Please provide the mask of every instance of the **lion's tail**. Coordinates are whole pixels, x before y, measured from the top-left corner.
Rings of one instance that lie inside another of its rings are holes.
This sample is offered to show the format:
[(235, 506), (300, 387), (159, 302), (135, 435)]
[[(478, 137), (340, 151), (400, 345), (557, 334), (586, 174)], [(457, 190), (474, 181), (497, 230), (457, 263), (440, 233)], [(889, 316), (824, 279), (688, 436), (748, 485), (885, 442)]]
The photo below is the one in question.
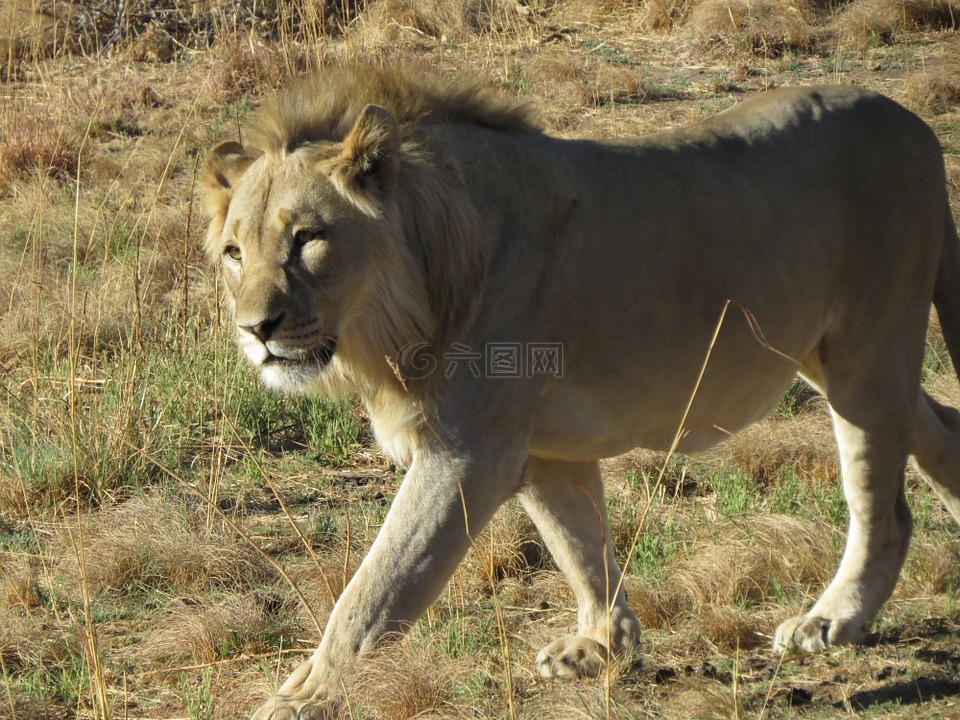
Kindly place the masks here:
[(948, 205), (945, 227), (945, 236), (941, 252), (933, 299), (940, 322), (942, 333), (955, 368), (960, 377), (960, 239)]

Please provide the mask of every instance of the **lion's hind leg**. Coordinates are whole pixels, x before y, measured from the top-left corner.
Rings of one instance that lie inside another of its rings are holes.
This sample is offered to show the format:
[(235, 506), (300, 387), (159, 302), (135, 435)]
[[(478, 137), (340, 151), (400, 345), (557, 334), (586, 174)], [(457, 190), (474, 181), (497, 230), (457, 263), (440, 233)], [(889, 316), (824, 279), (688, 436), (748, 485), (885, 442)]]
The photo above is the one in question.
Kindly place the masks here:
[(818, 367), (810, 373), (813, 384), (825, 390), (830, 402), (841, 463), (843, 488), (850, 514), (846, 547), (836, 575), (819, 599), (806, 614), (787, 620), (777, 628), (774, 638), (774, 648), (782, 652), (792, 648), (812, 653), (834, 645), (862, 642), (877, 613), (893, 592), (906, 556), (912, 531), (912, 520), (905, 496), (904, 473), (910, 450), (914, 412), (919, 385), (907, 372), (892, 374), (881, 369), (857, 368), (857, 372), (848, 372), (838, 358), (832, 370), (834, 382), (826, 368)]
[(911, 451), (916, 466), (928, 484), (934, 489), (956, 521), (960, 524), (960, 410), (941, 404), (923, 392), (918, 403), (914, 435)]
[[(901, 481), (882, 480), (877, 474), (880, 467), (893, 467), (899, 456), (896, 443), (885, 453), (865, 450), (857, 436), (845, 443), (842, 434), (855, 432), (840, 420), (837, 428), (842, 457), (855, 451), (864, 453), (861, 459), (854, 459), (851, 467), (844, 463), (845, 487), (850, 497), (847, 476), (852, 475), (854, 484), (859, 485), (863, 478), (874, 477), (878, 479), (865, 483), (851, 505), (851, 522), (847, 550), (836, 578), (820, 600), (808, 614), (786, 621), (777, 630), (775, 646), (782, 650), (793, 646), (810, 651), (841, 642), (857, 641), (859, 635), (857, 623), (868, 624), (892, 591), (905, 557), (911, 532), (910, 515)], [(917, 399), (909, 451), (921, 475), (937, 493), (955, 519), (960, 524), (960, 410), (941, 404), (921, 390)], [(867, 475), (854, 475), (864, 462), (873, 463), (864, 469)], [(890, 497), (896, 488), (896, 498), (891, 505)], [(881, 463), (878, 458), (884, 454), (890, 457)], [(840, 618), (846, 618), (837, 626), (838, 610)]]
[(847, 542), (840, 566), (833, 580), (808, 613), (782, 623), (775, 632), (774, 647), (781, 652), (793, 648), (814, 653), (832, 645), (862, 642), (877, 613), (893, 592), (906, 555), (912, 530), (911, 515), (906, 501), (903, 478), (907, 454), (905, 443), (885, 434), (865, 432), (833, 412), (840, 453), (844, 491), (850, 513)]
[(621, 573), (615, 562), (605, 506), (598, 462), (572, 463), (529, 458), (526, 481), (519, 492), (520, 501), (536, 525), (555, 560), (572, 586), (578, 605), (578, 632), (555, 640), (540, 651), (534, 661), (540, 676), (559, 679), (595, 677), (601, 674), (611, 658), (624, 658), (630, 655), (638, 643), (641, 629), (639, 621), (627, 605), (625, 593), (621, 586)]

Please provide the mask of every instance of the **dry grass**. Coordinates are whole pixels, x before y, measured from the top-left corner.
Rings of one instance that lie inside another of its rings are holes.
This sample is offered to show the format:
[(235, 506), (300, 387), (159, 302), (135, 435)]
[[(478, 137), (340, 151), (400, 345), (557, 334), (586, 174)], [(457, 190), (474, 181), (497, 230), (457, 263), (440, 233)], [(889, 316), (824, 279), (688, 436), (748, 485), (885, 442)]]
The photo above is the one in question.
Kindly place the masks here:
[(37, 0), (7, 0), (0, 9), (0, 52), (0, 80), (9, 80), (14, 78), (25, 64), (32, 63), (56, 53), (58, 49), (69, 49), (74, 43), (74, 35), (68, 31), (72, 13), (61, 4), (46, 12), (37, 12)]
[(689, 24), (702, 39), (741, 51), (755, 51), (761, 54), (776, 56), (791, 48), (813, 49), (817, 41), (817, 35), (811, 23), (812, 10), (806, 0), (759, 0), (752, 2), (744, 0), (700, 0), (689, 13)]
[[(569, 692), (566, 688), (554, 687), (548, 697), (533, 701), (527, 705), (522, 717), (532, 720), (596, 720), (602, 718), (606, 720), (635, 720), (639, 717), (653, 717), (660, 709), (651, 710), (639, 715), (637, 709), (629, 700), (614, 697), (613, 702), (608, 705), (606, 693), (603, 688), (591, 687), (582, 687), (578, 692)], [(693, 717), (695, 716), (666, 715), (663, 717)]]
[(719, 681), (704, 678), (696, 679), (670, 700), (664, 709), (669, 717), (700, 718), (707, 720), (729, 720), (742, 717), (743, 709), (729, 686)]
[(382, 720), (410, 720), (414, 718), (463, 718), (463, 710), (456, 706), (454, 695), (458, 685), (470, 675), (471, 667), (467, 661), (456, 661), (430, 647), (418, 647), (406, 640), (370, 658), (361, 671), (350, 697), (351, 709), (342, 714), (349, 718), (358, 706), (363, 708), (364, 716)]
[[(365, 544), (353, 547), (348, 554), (339, 542), (337, 547), (319, 554), (316, 561), (312, 558), (302, 557), (296, 560), (288, 561), (286, 569), (293, 582), (297, 585), (310, 604), (310, 610), (321, 623), (325, 623), (334, 605), (361, 562), (369, 545)], [(310, 613), (302, 606), (298, 606), (295, 611), (302, 625), (315, 630)]]
[(803, 591), (822, 585), (834, 570), (836, 555), (829, 529), (821, 523), (806, 522), (789, 516), (760, 514), (743, 521), (722, 523), (716, 526), (714, 536), (699, 539), (695, 555), (681, 562), (674, 573), (677, 591), (695, 611), (711, 605), (732, 605), (744, 600), (756, 603), (769, 602), (774, 585), (783, 590), (793, 587)]
[(890, 43), (905, 32), (928, 29), (956, 28), (960, 22), (960, 4), (951, 0), (857, 0), (844, 6), (838, 14), (834, 23), (835, 30), (841, 37), (854, 40), (861, 48), (872, 42)]
[(647, 12), (643, 22), (647, 27), (659, 30), (670, 30), (685, 23), (696, 4), (694, 0), (651, 0), (646, 6)]
[(955, 29), (960, 21), (960, 6), (953, 0), (851, 0), (835, 3), (804, 0), (763, 0), (756, 2), (717, 0), (652, 0), (646, 4), (645, 26), (654, 29), (692, 28), (702, 40), (739, 52), (755, 53), (767, 56), (777, 56), (788, 50), (816, 50), (826, 43), (853, 41), (861, 51), (875, 43), (889, 44), (904, 33), (926, 30)]
[[(0, 654), (6, 667), (16, 668), (38, 659), (36, 655), (42, 643), (43, 633), (37, 622), (33, 620), (28, 612), (20, 612), (18, 608), (20, 597), (15, 595), (16, 602), (11, 603), (9, 594), (4, 605), (0, 612)], [(4, 589), (9, 593), (12, 584), (8, 580)]]
[(836, 565), (837, 556), (829, 530), (820, 524), (780, 515), (755, 515), (743, 520), (720, 523), (705, 531), (692, 530), (694, 553), (679, 557), (664, 573), (664, 579), (654, 584), (640, 585), (631, 595), (631, 603), (644, 625), (651, 628), (667, 628), (690, 622), (715, 644), (725, 649), (767, 642), (761, 634), (773, 628), (759, 628), (757, 623), (766, 619), (759, 616), (756, 609), (770, 603), (782, 602), (784, 597), (806, 597), (829, 578)]
[(922, 536), (913, 542), (903, 574), (904, 593), (916, 596), (934, 596), (953, 592), (960, 587), (960, 554), (951, 540), (926, 538)]
[(41, 604), (41, 591), (38, 570), (28, 558), (13, 558), (5, 561), (0, 561), (0, 607), (21, 608), (28, 612)]
[(22, 101), (15, 101), (5, 105), (2, 114), (3, 129), (0, 133), (0, 191), (8, 190), (15, 179), (32, 173), (57, 179), (65, 179), (76, 176), (79, 160), (79, 145), (76, 141), (76, 129), (62, 111), (47, 106), (41, 107)]
[[(903, 94), (903, 102), (914, 111), (926, 116), (941, 115), (949, 113), (960, 104), (960, 55), (955, 48), (950, 48), (938, 56), (935, 69), (931, 71), (925, 67), (910, 76), (905, 83)], [(932, 327), (940, 328), (935, 321)]]
[(168, 606), (138, 646), (137, 653), (140, 659), (152, 668), (175, 668), (180, 665), (211, 664), (240, 652), (254, 655), (269, 652), (269, 646), (263, 645), (261, 639), (272, 623), (276, 624), (276, 618), (271, 616), (269, 604), (252, 594), (232, 593), (214, 600), (197, 603), (175, 602)]
[(0, 107), (0, 190), (9, 192), (11, 183), (20, 176), (37, 173), (60, 180), (76, 179), (81, 147), (87, 134), (95, 140), (108, 140), (117, 135), (137, 136), (142, 132), (135, 119), (142, 109), (158, 106), (160, 98), (136, 72), (125, 73), (118, 85), (106, 85), (98, 72), (88, 74), (81, 74), (62, 83), (31, 86), (32, 93), (14, 92)]
[[(561, 52), (544, 51), (515, 67), (512, 78), (515, 84), (549, 101), (546, 116), (552, 126), (560, 130), (575, 126), (577, 118), (582, 119), (584, 109), (591, 111), (601, 108), (620, 105), (628, 106), (661, 100), (685, 98), (685, 90), (680, 86), (672, 87), (658, 83), (647, 77), (643, 68), (634, 67), (625, 62), (606, 62), (602, 57), (604, 53), (619, 53), (617, 49), (594, 43), (586, 57), (580, 57)], [(555, 112), (562, 107), (563, 114)]]
[(517, 503), (511, 503), (500, 511), (490, 526), (476, 541), (462, 569), (469, 577), (470, 592), (489, 593), (491, 586), (507, 578), (522, 578), (540, 563), (546, 552), (532, 523)]
[[(205, 527), (203, 518), (172, 498), (156, 498), (131, 500), (90, 516), (84, 521), (83, 536), (85, 555), (85, 583), (92, 594), (140, 591), (153, 587), (174, 594), (194, 594), (226, 589), (246, 590), (275, 577), (270, 567), (252, 547), (229, 532)], [(80, 567), (69, 560), (59, 569), (68, 579), (68, 585), (77, 588), (81, 582)], [(73, 545), (80, 540), (75, 527), (71, 528), (68, 521), (66, 542)]]
[(772, 418), (750, 427), (730, 439), (711, 453), (711, 457), (724, 461), (730, 466), (743, 469), (752, 477), (768, 484), (781, 480), (787, 472), (807, 482), (815, 479), (832, 485), (839, 481), (839, 463), (832, 423), (823, 401), (815, 401), (818, 406), (803, 410), (797, 415), (788, 419)]
[(367, 42), (391, 42), (429, 38), (443, 42), (466, 40), (480, 34), (509, 32), (518, 28), (529, 14), (520, 12), (523, 8), (521, 4), (507, 0), (384, 0), (370, 5), (360, 19), (361, 32)]
[(222, 107), (235, 102), (249, 94), (260, 96), (278, 87), (284, 78), (303, 71), (312, 65), (311, 55), (297, 46), (281, 53), (265, 41), (244, 34), (232, 34), (227, 36), (199, 57), (198, 61), (191, 64), (188, 74), (189, 79), (196, 89), (199, 97), (206, 103)]

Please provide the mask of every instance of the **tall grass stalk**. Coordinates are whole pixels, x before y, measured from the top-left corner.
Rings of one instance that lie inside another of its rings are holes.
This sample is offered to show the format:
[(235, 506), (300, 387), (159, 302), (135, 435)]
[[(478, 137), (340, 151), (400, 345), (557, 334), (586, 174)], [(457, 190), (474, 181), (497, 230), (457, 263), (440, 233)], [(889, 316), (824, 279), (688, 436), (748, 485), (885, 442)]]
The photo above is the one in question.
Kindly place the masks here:
[(740, 653), (741, 651), (739, 637), (736, 643), (733, 665), (731, 671), (731, 686), (732, 704), (734, 716), (734, 720), (741, 720), (740, 698), (739, 700), (740, 691), (739, 684), (741, 660)]
[(491, 589), (491, 597), (494, 607), (502, 655), (505, 668), (505, 677), (508, 709), (510, 720), (516, 720), (516, 709), (514, 703), (514, 691), (513, 672), (509, 644), (509, 638), (506, 628), (502, 609), (497, 590), (497, 574), (495, 564), (496, 553), (495, 549), (494, 530), (491, 525), (490, 532), (490, 562), (489, 573)]
[(182, 342), (186, 348), (188, 342), (187, 332), (189, 313), (189, 265), (191, 238), (190, 234), (197, 177), (201, 155), (197, 154), (193, 169), (183, 237), (182, 293), (181, 298), (181, 332)]
[(10, 674), (8, 671), (3, 652), (0, 652), (0, 672), (2, 672), (3, 682), (11, 715), (11, 720), (17, 720), (17, 714), (12, 692)]
[(77, 383), (80, 347), (80, 334), (77, 327), (77, 279), (79, 268), (79, 234), (82, 160), (92, 127), (99, 114), (99, 107), (91, 114), (78, 153), (74, 212), (73, 253), (70, 283), (71, 314), (69, 328), (69, 358), (70, 368), (69, 389), (70, 393), (69, 408), (74, 487), (77, 510), (77, 520), (76, 535), (67, 527), (77, 558), (80, 573), (85, 633), (84, 643), (94, 717), (98, 720), (111, 720), (111, 711), (107, 680), (101, 663), (96, 624), (93, 617), (86, 568), (86, 550), (84, 544), (81, 499), (82, 498), (80, 472)]
[[(722, 309), (698, 376), (668, 452), (662, 463), (656, 480), (644, 508), (625, 560), (624, 567), (629, 567), (634, 557), (642, 534), (646, 525), (647, 518), (657, 492), (661, 486), (668, 467), (685, 433), (686, 422), (702, 382), (728, 311), (732, 301), (727, 299)], [(613, 597), (617, 597), (623, 588), (625, 573), (621, 577)], [(612, 608), (608, 601), (608, 623)]]

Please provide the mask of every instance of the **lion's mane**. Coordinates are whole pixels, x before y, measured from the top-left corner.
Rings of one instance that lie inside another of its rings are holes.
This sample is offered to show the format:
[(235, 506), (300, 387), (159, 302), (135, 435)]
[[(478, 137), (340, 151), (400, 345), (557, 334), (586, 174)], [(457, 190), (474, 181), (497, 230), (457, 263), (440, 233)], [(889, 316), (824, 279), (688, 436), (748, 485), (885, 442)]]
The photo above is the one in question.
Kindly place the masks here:
[(295, 79), (258, 109), (248, 130), (245, 146), (250, 154), (280, 156), (298, 149), (330, 142), (343, 143), (366, 104), (375, 104), (390, 110), (398, 120), (401, 134), (400, 173), (397, 186), (402, 234), (411, 260), (405, 267), (381, 268), (384, 291), (369, 314), (364, 336), (353, 338), (346, 383), (369, 397), (385, 382), (401, 382), (421, 375), (416, 368), (402, 368), (404, 361), (417, 362), (416, 358), (399, 357), (405, 347), (421, 347), (436, 361), (471, 320), (481, 296), (491, 243), (482, 232), (480, 218), (467, 193), (463, 168), (446, 148), (436, 129), (442, 126), (468, 124), (509, 133), (535, 133), (540, 131), (531, 105), (502, 97), (488, 85), (461, 79), (444, 84), (433, 77), (409, 67), (387, 69), (369, 66), (327, 69)]

